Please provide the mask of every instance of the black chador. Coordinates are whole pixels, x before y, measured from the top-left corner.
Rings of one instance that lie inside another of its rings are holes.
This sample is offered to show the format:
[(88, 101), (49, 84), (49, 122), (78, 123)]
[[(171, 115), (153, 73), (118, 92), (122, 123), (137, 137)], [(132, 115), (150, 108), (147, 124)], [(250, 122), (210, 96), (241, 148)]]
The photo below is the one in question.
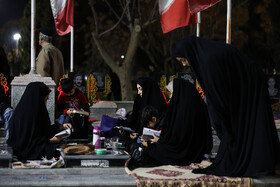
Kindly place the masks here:
[(174, 79), (173, 84), (173, 92), (172, 97), (167, 109), (165, 121), (163, 123), (161, 135), (157, 143), (150, 146), (143, 154), (143, 159), (150, 164), (161, 165), (188, 165), (192, 163), (200, 163), (203, 159), (205, 153), (209, 153), (211, 150), (213, 145), (211, 127), (206, 106), (193, 84), (181, 79)]
[(49, 143), (49, 139), (52, 138), (55, 133), (59, 131), (59, 125), (51, 125), (49, 115), (46, 106), (45, 101), (45, 97), (50, 93), (50, 89), (42, 82), (33, 82), (28, 84), (24, 93), (21, 99), (15, 109), (10, 122), (9, 133), (8, 145), (12, 147), (15, 155), (22, 160), (30, 160), (41, 159), (41, 157), (46, 157), (49, 159), (56, 156), (56, 145)]
[(173, 50), (173, 56), (176, 57), (186, 58), (205, 93), (210, 117), (211, 123), (216, 130), (221, 141), (217, 156), (211, 166), (203, 170), (195, 170), (192, 172), (212, 174), (223, 176), (255, 176), (263, 174), (265, 172), (271, 172), (275, 171), (275, 166), (280, 162), (280, 146), (269, 100), (265, 76), (261, 70), (245, 55), (231, 45), (220, 42), (199, 38), (192, 36), (179, 41), (175, 46)]
[(142, 134), (143, 126), (141, 123), (139, 118), (144, 107), (150, 105), (157, 109), (159, 113), (160, 117), (162, 113), (166, 112), (167, 104), (164, 98), (163, 94), (161, 90), (155, 81), (149, 78), (143, 77), (142, 77), (137, 80), (137, 84), (139, 84), (142, 88), (142, 97), (139, 95), (136, 96), (133, 107), (133, 112), (131, 118), (129, 119), (129, 123), (132, 128), (137, 132), (141, 134)]

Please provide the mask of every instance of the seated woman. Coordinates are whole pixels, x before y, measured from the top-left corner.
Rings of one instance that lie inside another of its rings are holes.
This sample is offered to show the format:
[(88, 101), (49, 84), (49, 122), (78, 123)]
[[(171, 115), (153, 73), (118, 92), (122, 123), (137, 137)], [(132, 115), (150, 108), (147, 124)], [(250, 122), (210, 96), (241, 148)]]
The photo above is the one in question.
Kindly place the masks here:
[(40, 82), (33, 82), (28, 84), (24, 93), (15, 109), (10, 122), (8, 145), (12, 147), (15, 155), (21, 160), (36, 160), (46, 156), (48, 159), (59, 156), (59, 154), (56, 150), (56, 143), (58, 143), (64, 138), (59, 138), (54, 136), (54, 134), (64, 129), (72, 128), (71, 124), (55, 125), (51, 125), (51, 123), (48, 112), (46, 107), (46, 103), (48, 96), (51, 91), (44, 83)]
[(260, 176), (266, 174), (274, 173), (280, 163), (280, 142), (278, 137), (269, 99), (266, 77), (263, 72), (254, 61), (231, 45), (221, 42), (193, 36), (189, 36), (177, 42), (173, 49), (173, 55), (184, 66), (190, 66), (206, 96), (208, 110), (212, 125), (216, 131), (219, 138), (221, 140), (216, 158), (210, 166), (204, 169), (196, 169), (192, 171), (195, 173), (201, 173), (221, 176), (242, 177), (251, 177)]
[[(211, 150), (213, 145), (211, 128), (207, 111), (204, 102), (197, 91), (194, 85), (182, 79), (174, 79), (173, 84), (173, 91), (171, 100), (169, 104), (163, 124), (161, 133), (159, 138), (155, 136), (151, 143), (144, 150), (141, 155), (141, 159), (133, 157), (140, 154), (133, 153), (132, 158), (136, 163), (136, 165), (144, 166), (165, 165), (188, 165), (191, 163), (200, 163), (204, 158), (204, 154), (209, 153)], [(152, 117), (147, 125), (147, 126), (154, 127), (153, 123), (156, 119)], [(148, 110), (144, 110), (143, 117)]]
[[(161, 90), (155, 81), (149, 78), (143, 77), (142, 77), (137, 80), (137, 87), (138, 93), (136, 97), (134, 102), (132, 114), (128, 119), (128, 123), (131, 128), (135, 130), (136, 133), (141, 134), (143, 129), (143, 125), (141, 123), (140, 118), (139, 118), (144, 107), (150, 105), (157, 109), (159, 113), (160, 117), (164, 112), (166, 112), (167, 107), (167, 103), (163, 94)], [(134, 136), (132, 137), (135, 137), (135, 133)]]

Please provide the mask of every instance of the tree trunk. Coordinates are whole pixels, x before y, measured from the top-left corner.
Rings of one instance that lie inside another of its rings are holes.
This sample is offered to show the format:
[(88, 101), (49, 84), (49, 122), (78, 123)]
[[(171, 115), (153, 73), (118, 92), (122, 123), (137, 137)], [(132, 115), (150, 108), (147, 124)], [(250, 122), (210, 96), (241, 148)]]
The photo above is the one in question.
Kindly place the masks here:
[(120, 67), (117, 66), (117, 62), (113, 60), (109, 54), (105, 49), (102, 44), (101, 40), (97, 37), (96, 33), (93, 32), (92, 35), (96, 45), (99, 51), (107, 65), (117, 74), (120, 80), (122, 97), (122, 100), (133, 100), (133, 91), (131, 82), (132, 80), (132, 67), (133, 59), (135, 55), (139, 40), (140, 36), (141, 28), (139, 29), (140, 25), (138, 24), (138, 20), (135, 20), (135, 26), (133, 30), (131, 31), (131, 35), (126, 55), (125, 59), (123, 63)]
[(129, 70), (125, 68), (119, 68), (117, 74), (120, 80), (121, 90), (122, 100), (125, 101), (129, 101), (133, 100), (133, 91), (131, 81), (132, 77), (131, 73), (131, 69)]
[(131, 32), (131, 35), (127, 51), (125, 59), (123, 64), (121, 68), (118, 69), (118, 73), (117, 73), (119, 77), (121, 86), (122, 100), (133, 100), (133, 90), (131, 82), (132, 80), (132, 75), (133, 59), (135, 55), (138, 46), (141, 30), (141, 28), (139, 24), (137, 18), (135, 21), (134, 28)]

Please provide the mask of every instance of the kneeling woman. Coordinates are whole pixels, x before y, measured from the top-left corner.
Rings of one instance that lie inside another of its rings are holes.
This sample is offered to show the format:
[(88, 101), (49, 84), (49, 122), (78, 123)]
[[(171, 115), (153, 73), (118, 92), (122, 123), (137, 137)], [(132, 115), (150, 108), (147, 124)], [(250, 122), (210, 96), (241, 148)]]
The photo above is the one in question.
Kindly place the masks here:
[(174, 79), (173, 84), (173, 92), (162, 127), (161, 134), (157, 142), (155, 141), (146, 148), (142, 154), (140, 165), (188, 165), (191, 163), (198, 163), (202, 161), (205, 154), (210, 152), (213, 145), (211, 128), (207, 111), (205, 104), (196, 89), (194, 85), (182, 79)]
[(56, 151), (56, 143), (60, 142), (63, 138), (54, 137), (54, 134), (64, 129), (71, 128), (71, 124), (55, 125), (51, 125), (49, 115), (46, 107), (46, 103), (48, 96), (51, 91), (44, 83), (40, 82), (33, 82), (28, 84), (24, 93), (20, 101), (16, 107), (12, 117), (10, 121), (9, 133), (10, 133), (8, 141), (7, 140), (8, 145), (12, 147), (15, 155), (21, 160), (30, 160), (41, 159), (41, 157), (46, 157), (49, 159), (60, 155)]

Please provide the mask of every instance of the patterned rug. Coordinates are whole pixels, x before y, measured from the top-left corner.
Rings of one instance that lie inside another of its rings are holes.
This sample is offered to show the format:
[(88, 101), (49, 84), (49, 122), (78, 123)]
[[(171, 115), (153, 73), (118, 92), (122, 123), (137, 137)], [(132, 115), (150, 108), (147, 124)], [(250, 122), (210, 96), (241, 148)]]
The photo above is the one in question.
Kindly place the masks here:
[(199, 164), (192, 164), (188, 166), (171, 166), (171, 165), (155, 167), (145, 168), (139, 168), (132, 170), (128, 169), (129, 161), (128, 159), (125, 166), (126, 172), (131, 176), (136, 179), (137, 186), (142, 187), (166, 187), (170, 186), (179, 187), (194, 186), (198, 187), (203, 186), (216, 186), (214, 187), (223, 186), (230, 186), (234, 187), (238, 186), (243, 187), (252, 186), (252, 178), (241, 178), (225, 177), (210, 175), (198, 174), (194, 174), (190, 171), (197, 168), (204, 168), (210, 165), (211, 163), (207, 161), (203, 161)]

